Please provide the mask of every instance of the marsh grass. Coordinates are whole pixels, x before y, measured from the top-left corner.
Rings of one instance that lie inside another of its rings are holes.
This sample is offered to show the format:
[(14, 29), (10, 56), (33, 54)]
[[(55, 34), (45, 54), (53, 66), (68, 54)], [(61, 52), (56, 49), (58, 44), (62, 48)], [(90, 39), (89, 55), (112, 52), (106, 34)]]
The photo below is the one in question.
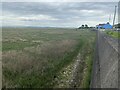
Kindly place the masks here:
[[(54, 79), (57, 75), (59, 71), (71, 62), (72, 62), (78, 53), (81, 48), (82, 47), (83, 47), (85, 42), (88, 37), (94, 37), (93, 32), (89, 31), (90, 30), (82, 31), (76, 31), (73, 29), (47, 29), (19, 28), (4, 28), (3, 31), (3, 56), (2, 54), (3, 62), (3, 87), (10, 88), (37, 88), (44, 87), (42, 88), (49, 87), (53, 87), (54, 85), (53, 81)], [(22, 38), (23, 39), (18, 39), (18, 38)]]

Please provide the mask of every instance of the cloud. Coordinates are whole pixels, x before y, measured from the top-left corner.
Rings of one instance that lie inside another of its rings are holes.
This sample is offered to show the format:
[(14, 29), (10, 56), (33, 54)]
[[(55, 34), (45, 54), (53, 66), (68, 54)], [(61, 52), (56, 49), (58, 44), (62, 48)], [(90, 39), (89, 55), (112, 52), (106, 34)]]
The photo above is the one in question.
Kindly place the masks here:
[(11, 15), (7, 16), (4, 16), (0, 17), (1, 20), (15, 20), (28, 21), (33, 21), (40, 20), (38, 21), (43, 20), (59, 20), (56, 18), (54, 18), (50, 16), (46, 15), (34, 15), (24, 16), (20, 16)]
[(108, 21), (110, 13), (112, 16), (114, 12), (114, 6), (117, 5), (117, 2), (48, 2), (38, 2), (40, 3), (32, 2), (4, 2), (3, 4), (2, 2), (3, 18), (3, 25), (7, 26), (9, 25), (13, 25), (17, 23), (17, 25), (21, 25), (22, 26), (26, 25), (43, 26), (64, 26), (77, 27), (77, 26), (88, 22), (88, 24), (94, 26), (99, 23), (102, 22), (104, 23)]
[(23, 1), (19, 0), (2, 0), (2, 2), (118, 2), (120, 0), (98, 0), (100, 1), (92, 0), (21, 0)]

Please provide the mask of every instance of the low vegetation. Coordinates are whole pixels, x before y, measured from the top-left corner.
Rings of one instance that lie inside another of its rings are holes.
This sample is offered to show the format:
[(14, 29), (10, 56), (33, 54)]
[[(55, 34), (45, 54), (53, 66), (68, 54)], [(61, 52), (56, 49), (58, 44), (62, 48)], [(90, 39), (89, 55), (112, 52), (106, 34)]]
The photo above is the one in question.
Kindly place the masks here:
[(86, 52), (83, 54), (85, 54), (84, 59), (85, 60), (84, 63), (83, 76), (81, 84), (82, 89), (83, 88), (87, 88), (88, 89), (90, 87), (91, 75), (93, 63), (94, 53), (93, 53), (95, 50), (94, 46), (95, 48), (95, 43), (94, 39), (96, 38), (91, 38), (94, 40), (90, 40), (88, 41), (86, 47), (85, 45)]
[[(95, 32), (88, 30), (78, 30), (76, 31), (75, 29), (47, 28), (42, 29), (40, 28), (3, 28), (3, 45), (2, 49), (3, 53), (2, 55), (3, 63), (3, 88), (38, 88), (43, 87), (41, 88), (49, 87), (53, 87), (54, 85), (54, 79), (62, 69), (63, 68), (70, 64), (78, 54), (80, 50), (84, 50), (83, 51), (87, 50), (91, 54), (85, 55), (83, 56), (90, 56), (89, 58), (85, 60), (86, 64), (85, 65), (87, 69), (86, 73), (85, 75), (88, 79), (84, 81), (90, 81), (90, 77), (86, 75), (90, 75), (91, 70), (92, 60), (91, 55), (93, 53), (93, 45), (95, 37)], [(85, 44), (86, 48), (82, 49)], [(87, 85), (88, 86), (83, 86), (85, 87), (89, 86)], [(85, 43), (88, 42), (90, 43)]]
[(118, 31), (106, 31), (107, 34), (111, 36), (116, 38), (120, 38), (120, 32)]

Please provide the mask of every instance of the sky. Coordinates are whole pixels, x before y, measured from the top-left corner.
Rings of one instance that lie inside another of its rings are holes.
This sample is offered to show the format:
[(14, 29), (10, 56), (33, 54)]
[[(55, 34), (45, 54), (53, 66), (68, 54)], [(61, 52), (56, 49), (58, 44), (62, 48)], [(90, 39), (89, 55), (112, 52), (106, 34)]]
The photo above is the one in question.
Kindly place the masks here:
[[(109, 17), (111, 17), (110, 22), (112, 24), (114, 12), (115, 6), (119, 4), (116, 2), (2, 2), (2, 15), (0, 16), (0, 20), (2, 20), (2, 26), (29, 26), (46, 27), (78, 27), (82, 25), (83, 24), (88, 24), (88, 26), (94, 26), (100, 23), (106, 23), (109, 21)], [(116, 16), (116, 23), (118, 22), (118, 18)]]

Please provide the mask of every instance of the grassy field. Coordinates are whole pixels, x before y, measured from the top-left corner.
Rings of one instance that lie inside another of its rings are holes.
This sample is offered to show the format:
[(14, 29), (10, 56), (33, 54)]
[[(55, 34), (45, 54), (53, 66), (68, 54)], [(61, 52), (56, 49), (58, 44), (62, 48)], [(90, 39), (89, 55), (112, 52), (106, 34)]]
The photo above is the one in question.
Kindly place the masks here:
[(61, 69), (68, 65), (69, 63), (73, 62), (74, 58), (77, 56), (78, 52), (80, 52), (84, 51), (83, 56), (85, 60), (84, 61), (83, 68), (84, 74), (83, 81), (82, 79), (84, 85), (81, 86), (84, 88), (89, 87), (90, 78), (92, 62), (93, 57), (92, 57), (94, 50), (94, 45), (95, 37), (96, 35), (94, 31), (86, 30), (67, 29), (59, 28), (3, 28), (2, 35), (2, 42), (3, 48), (2, 46), (3, 55), (2, 53), (3, 67), (3, 87), (12, 88), (16, 87), (19, 88), (26, 88), (53, 87), (55, 83), (54, 82), (54, 78), (57, 76)]

